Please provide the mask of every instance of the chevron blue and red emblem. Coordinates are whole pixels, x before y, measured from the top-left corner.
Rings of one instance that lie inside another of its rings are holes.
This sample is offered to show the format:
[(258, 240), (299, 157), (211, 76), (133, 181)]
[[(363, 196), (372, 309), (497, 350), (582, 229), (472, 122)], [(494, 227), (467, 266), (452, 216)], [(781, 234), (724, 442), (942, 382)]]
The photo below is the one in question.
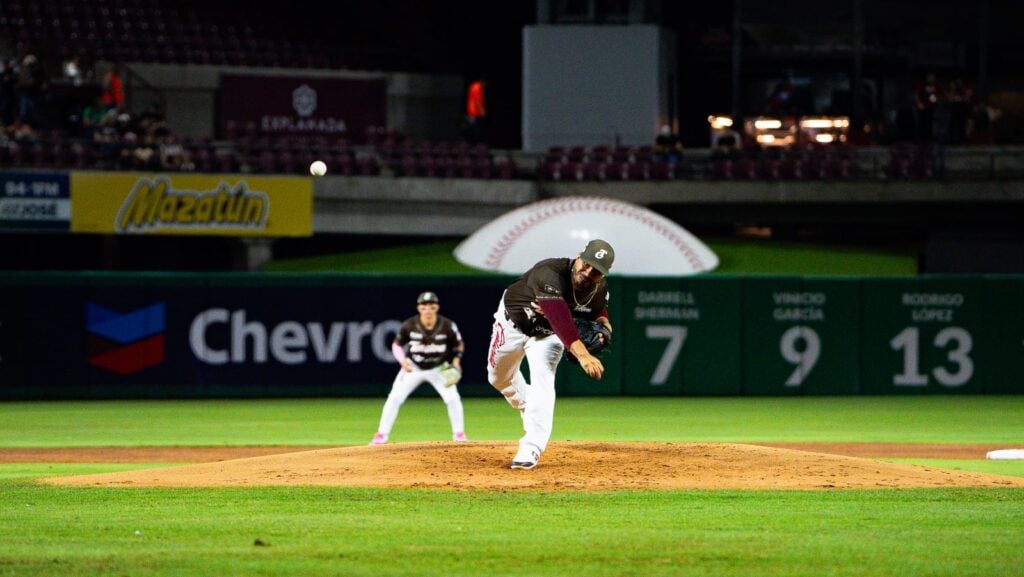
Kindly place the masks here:
[(125, 313), (92, 303), (86, 303), (86, 329), (88, 333), (87, 356), (90, 364), (118, 374), (129, 374), (163, 362), (164, 358), (165, 302), (160, 302)]

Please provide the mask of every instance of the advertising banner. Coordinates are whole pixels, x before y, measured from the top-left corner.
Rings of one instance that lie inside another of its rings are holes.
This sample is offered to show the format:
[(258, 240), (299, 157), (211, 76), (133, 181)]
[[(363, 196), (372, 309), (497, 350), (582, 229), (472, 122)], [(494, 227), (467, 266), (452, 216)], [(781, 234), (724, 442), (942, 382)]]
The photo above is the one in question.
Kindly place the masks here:
[[(463, 396), (496, 396), (487, 381), (486, 366), (494, 312), (509, 277), (249, 274), (154, 274), (24, 272), (0, 275), (0, 398), (119, 398), (314, 396), (384, 396), (398, 371), (389, 346), (402, 321), (416, 314), (416, 296), (425, 289), (438, 293), (442, 314), (456, 321), (465, 342), (464, 377), (458, 388)], [(613, 278), (611, 285), (612, 348), (601, 358), (607, 370), (600, 381), (588, 379), (575, 364), (560, 363), (557, 382), (559, 395), (723, 395), (1024, 393), (1024, 277), (959, 277), (840, 279), (781, 277), (734, 277), (713, 275), (683, 278)], [(415, 394), (436, 395), (428, 385)]]
[(71, 176), (71, 201), (74, 208), (70, 231), (78, 233), (171, 235), (269, 236), (310, 236), (312, 232), (312, 180), (304, 177), (263, 177), (259, 176), (121, 173), (95, 173), (73, 172)]
[(849, 395), (859, 393), (859, 280), (793, 278), (752, 278), (743, 280), (743, 303), (745, 367), (744, 392), (748, 394), (771, 395), (828, 394)]
[[(0, 319), (10, 319), (19, 338), (0, 338), (12, 376), (20, 376), (22, 382), (5, 382), (0, 397), (72, 397), (307, 396), (386, 395), (399, 368), (390, 349), (402, 321), (416, 314), (416, 297), (422, 290), (434, 290), (440, 297), (442, 314), (456, 321), (465, 341), (465, 376), (459, 392), (470, 395), (491, 392), (485, 368), (493, 310), (504, 286), (485, 279), (454, 287), (450, 283), (407, 279), (305, 277), (298, 284), (285, 278), (259, 279), (260, 275), (198, 276), (124, 276), (96, 275), (84, 286), (28, 281), (6, 286), (4, 294), (18, 307), (0, 306)], [(428, 384), (418, 394), (436, 394)]]
[(384, 78), (357, 79), (346, 78), (263, 76), (223, 74), (221, 78), (221, 100), (220, 115), (222, 132), (229, 123), (240, 125), (253, 124), (260, 135), (316, 135), (335, 138), (345, 136), (357, 141), (361, 140), (368, 126), (386, 126), (386, 82)]
[(56, 232), (69, 230), (71, 211), (69, 180), (67, 173), (23, 172), (0, 172), (0, 230), (18, 230)]

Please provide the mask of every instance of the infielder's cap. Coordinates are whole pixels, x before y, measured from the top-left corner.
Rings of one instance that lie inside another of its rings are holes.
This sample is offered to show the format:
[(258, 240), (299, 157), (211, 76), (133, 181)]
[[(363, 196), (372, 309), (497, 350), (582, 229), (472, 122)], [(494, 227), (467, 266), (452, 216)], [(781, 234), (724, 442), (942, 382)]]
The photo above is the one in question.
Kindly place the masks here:
[(417, 300), (417, 304), (428, 304), (430, 303), (439, 304), (439, 300), (437, 296), (434, 292), (427, 291), (420, 294)]
[(580, 256), (583, 261), (602, 273), (602, 274), (607, 275), (614, 261), (615, 253), (611, 245), (604, 240), (594, 239), (588, 243), (586, 247)]

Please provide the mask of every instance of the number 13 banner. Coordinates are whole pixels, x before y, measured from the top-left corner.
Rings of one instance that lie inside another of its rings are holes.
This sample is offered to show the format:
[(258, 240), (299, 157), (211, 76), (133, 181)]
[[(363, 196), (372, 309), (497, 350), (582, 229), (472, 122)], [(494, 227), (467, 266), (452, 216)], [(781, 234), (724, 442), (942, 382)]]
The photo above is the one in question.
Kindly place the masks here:
[(919, 393), (929, 389), (944, 389), (949, 392), (982, 393), (986, 374), (978, 358), (992, 339), (990, 331), (993, 327), (985, 322), (987, 301), (984, 282), (979, 278), (898, 279), (876, 280), (864, 283), (864, 330), (862, 336), (863, 357), (874, 361), (863, 363), (863, 392), (870, 394), (891, 393)]

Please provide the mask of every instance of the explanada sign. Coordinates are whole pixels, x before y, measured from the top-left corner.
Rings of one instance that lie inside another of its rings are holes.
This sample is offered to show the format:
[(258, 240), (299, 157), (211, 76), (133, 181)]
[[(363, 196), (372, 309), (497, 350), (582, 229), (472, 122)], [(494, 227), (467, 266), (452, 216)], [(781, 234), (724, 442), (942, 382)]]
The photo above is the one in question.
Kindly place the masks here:
[(224, 75), (221, 78), (221, 124), (225, 132), (229, 122), (238, 126), (253, 125), (259, 133), (271, 135), (311, 134), (329, 136), (347, 135), (362, 136), (368, 126), (386, 126), (386, 83), (383, 78), (361, 79), (274, 76)]

